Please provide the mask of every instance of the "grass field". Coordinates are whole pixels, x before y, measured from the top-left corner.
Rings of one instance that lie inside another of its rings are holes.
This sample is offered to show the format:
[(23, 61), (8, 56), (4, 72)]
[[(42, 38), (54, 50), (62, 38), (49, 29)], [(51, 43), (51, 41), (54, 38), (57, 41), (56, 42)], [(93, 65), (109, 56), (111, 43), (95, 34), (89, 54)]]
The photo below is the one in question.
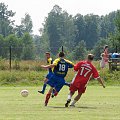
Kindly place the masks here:
[[(81, 100), (77, 103), (75, 108), (65, 108), (64, 105), (66, 101), (68, 92), (69, 92), (68, 88), (66, 87), (63, 88), (60, 93), (56, 98), (51, 98), (51, 99), (47, 107), (44, 107), (44, 101), (45, 95), (42, 95), (36, 92), (40, 88), (38, 87), (0, 87), (0, 120), (120, 120), (120, 87), (118, 86), (109, 86), (104, 89), (100, 86), (88, 86), (86, 93), (82, 96)], [(25, 98), (24, 98), (20, 95), (20, 91), (23, 89), (28, 89), (29, 91), (29, 96)]]

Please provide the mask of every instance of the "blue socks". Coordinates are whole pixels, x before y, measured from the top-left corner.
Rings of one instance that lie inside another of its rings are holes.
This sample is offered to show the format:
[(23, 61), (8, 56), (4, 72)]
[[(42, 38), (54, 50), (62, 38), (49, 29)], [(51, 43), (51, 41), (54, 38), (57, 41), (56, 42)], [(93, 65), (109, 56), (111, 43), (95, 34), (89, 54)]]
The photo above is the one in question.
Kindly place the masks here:
[(42, 91), (44, 95), (44, 93), (47, 85), (48, 84), (44, 83)]

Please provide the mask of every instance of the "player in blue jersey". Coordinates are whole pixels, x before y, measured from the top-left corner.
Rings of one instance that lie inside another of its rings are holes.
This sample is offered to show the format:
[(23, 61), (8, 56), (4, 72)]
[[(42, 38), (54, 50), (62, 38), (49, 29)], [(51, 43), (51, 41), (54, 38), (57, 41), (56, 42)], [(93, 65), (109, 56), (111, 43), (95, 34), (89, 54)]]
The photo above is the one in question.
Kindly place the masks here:
[(52, 92), (54, 87), (55, 92), (54, 93), (55, 97), (61, 89), (66, 83), (65, 84), (65, 79), (64, 79), (67, 74), (68, 70), (68, 68), (73, 68), (74, 66), (74, 65), (71, 61), (64, 59), (64, 52), (60, 52), (59, 54), (59, 58), (55, 59), (53, 63), (54, 64), (43, 66), (45, 65), (41, 65), (42, 68), (53, 68), (53, 75), (48, 79), (47, 84), (51, 86), (50, 90), (49, 91), (46, 96), (45, 102), (45, 106), (47, 106), (49, 100)]
[[(46, 83), (51, 76), (52, 74), (52, 69), (50, 67), (48, 70), (48, 73), (45, 78), (44, 81), (43, 89), (42, 90), (38, 90), (38, 92), (44, 94), (47, 84)], [(51, 59), (50, 54), (51, 53), (47, 52), (45, 54), (48, 66), (49, 65), (53, 63), (52, 57)]]

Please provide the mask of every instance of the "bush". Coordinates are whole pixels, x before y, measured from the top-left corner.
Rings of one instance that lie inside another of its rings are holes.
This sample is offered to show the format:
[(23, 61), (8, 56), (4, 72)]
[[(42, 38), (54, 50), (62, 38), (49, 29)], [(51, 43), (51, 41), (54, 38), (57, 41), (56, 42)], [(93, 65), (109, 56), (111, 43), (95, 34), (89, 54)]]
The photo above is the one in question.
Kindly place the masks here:
[[(22, 61), (15, 59), (16, 60), (12, 60), (11, 65), (11, 70), (15, 70), (28, 71), (28, 70), (33, 71), (33, 70), (37, 71), (41, 71), (44, 69), (41, 69), (40, 65), (43, 64), (47, 64), (43, 61), (38, 61), (32, 60), (26, 61)], [(0, 58), (0, 70), (9, 70), (10, 68), (9, 61), (4, 59)]]
[[(36, 61), (32, 62), (34, 61), (20, 61), (20, 70), (11, 70), (11, 72), (7, 70), (0, 70), (0, 83), (1, 87), (3, 84), (4, 86), (7, 85), (22, 86), (26, 85), (28, 86), (35, 85), (39, 85), (43, 84), (43, 81), (42, 81), (47, 73), (47, 71), (41, 69), (41, 67), (39, 70), (39, 64), (44, 64), (44, 62)], [(108, 65), (104, 70), (104, 71), (100, 69), (99, 62), (100, 61), (94, 61), (93, 63), (96, 67), (98, 70), (100, 75), (104, 80), (106, 85), (116, 85), (120, 86), (120, 71), (116, 71), (110, 72), (108, 68)], [(71, 82), (75, 74), (76, 73), (72, 70), (74, 69), (69, 69), (68, 73), (65, 79), (67, 82)], [(98, 81), (92, 79), (89, 83), (89, 85), (97, 85), (95, 84), (99, 85), (98, 82)], [(74, 63), (76, 63), (75, 61)]]
[(10, 71), (12, 72), (8, 71), (0, 71), (0, 85), (40, 85), (42, 83), (43, 85), (43, 81), (42, 80), (44, 79), (44, 75), (45, 75), (47, 71), (46, 72), (42, 71), (36, 72), (38, 71)]

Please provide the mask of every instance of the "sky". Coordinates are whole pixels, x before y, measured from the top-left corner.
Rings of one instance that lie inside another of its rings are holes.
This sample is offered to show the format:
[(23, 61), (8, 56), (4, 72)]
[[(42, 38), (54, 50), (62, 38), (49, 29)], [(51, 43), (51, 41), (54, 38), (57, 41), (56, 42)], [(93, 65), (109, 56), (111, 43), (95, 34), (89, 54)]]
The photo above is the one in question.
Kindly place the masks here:
[(2, 2), (6, 4), (4, 5), (8, 5), (8, 10), (13, 10), (11, 11), (16, 12), (15, 17), (13, 18), (16, 22), (15, 23), (16, 25), (20, 25), (21, 19), (25, 17), (25, 13), (28, 13), (31, 17), (33, 24), (33, 34), (38, 34), (39, 36), (39, 31), (37, 30), (42, 27), (42, 23), (44, 22), (45, 17), (47, 17), (49, 12), (51, 11), (54, 5), (59, 5), (62, 9), (63, 10), (67, 11), (70, 14), (74, 16), (75, 15), (78, 13), (82, 14), (83, 15), (89, 14), (93, 13), (91, 14), (101, 15), (99, 16), (109, 14), (110, 12), (115, 11), (119, 9), (120, 9), (120, 0), (0, 0), (0, 4)]

